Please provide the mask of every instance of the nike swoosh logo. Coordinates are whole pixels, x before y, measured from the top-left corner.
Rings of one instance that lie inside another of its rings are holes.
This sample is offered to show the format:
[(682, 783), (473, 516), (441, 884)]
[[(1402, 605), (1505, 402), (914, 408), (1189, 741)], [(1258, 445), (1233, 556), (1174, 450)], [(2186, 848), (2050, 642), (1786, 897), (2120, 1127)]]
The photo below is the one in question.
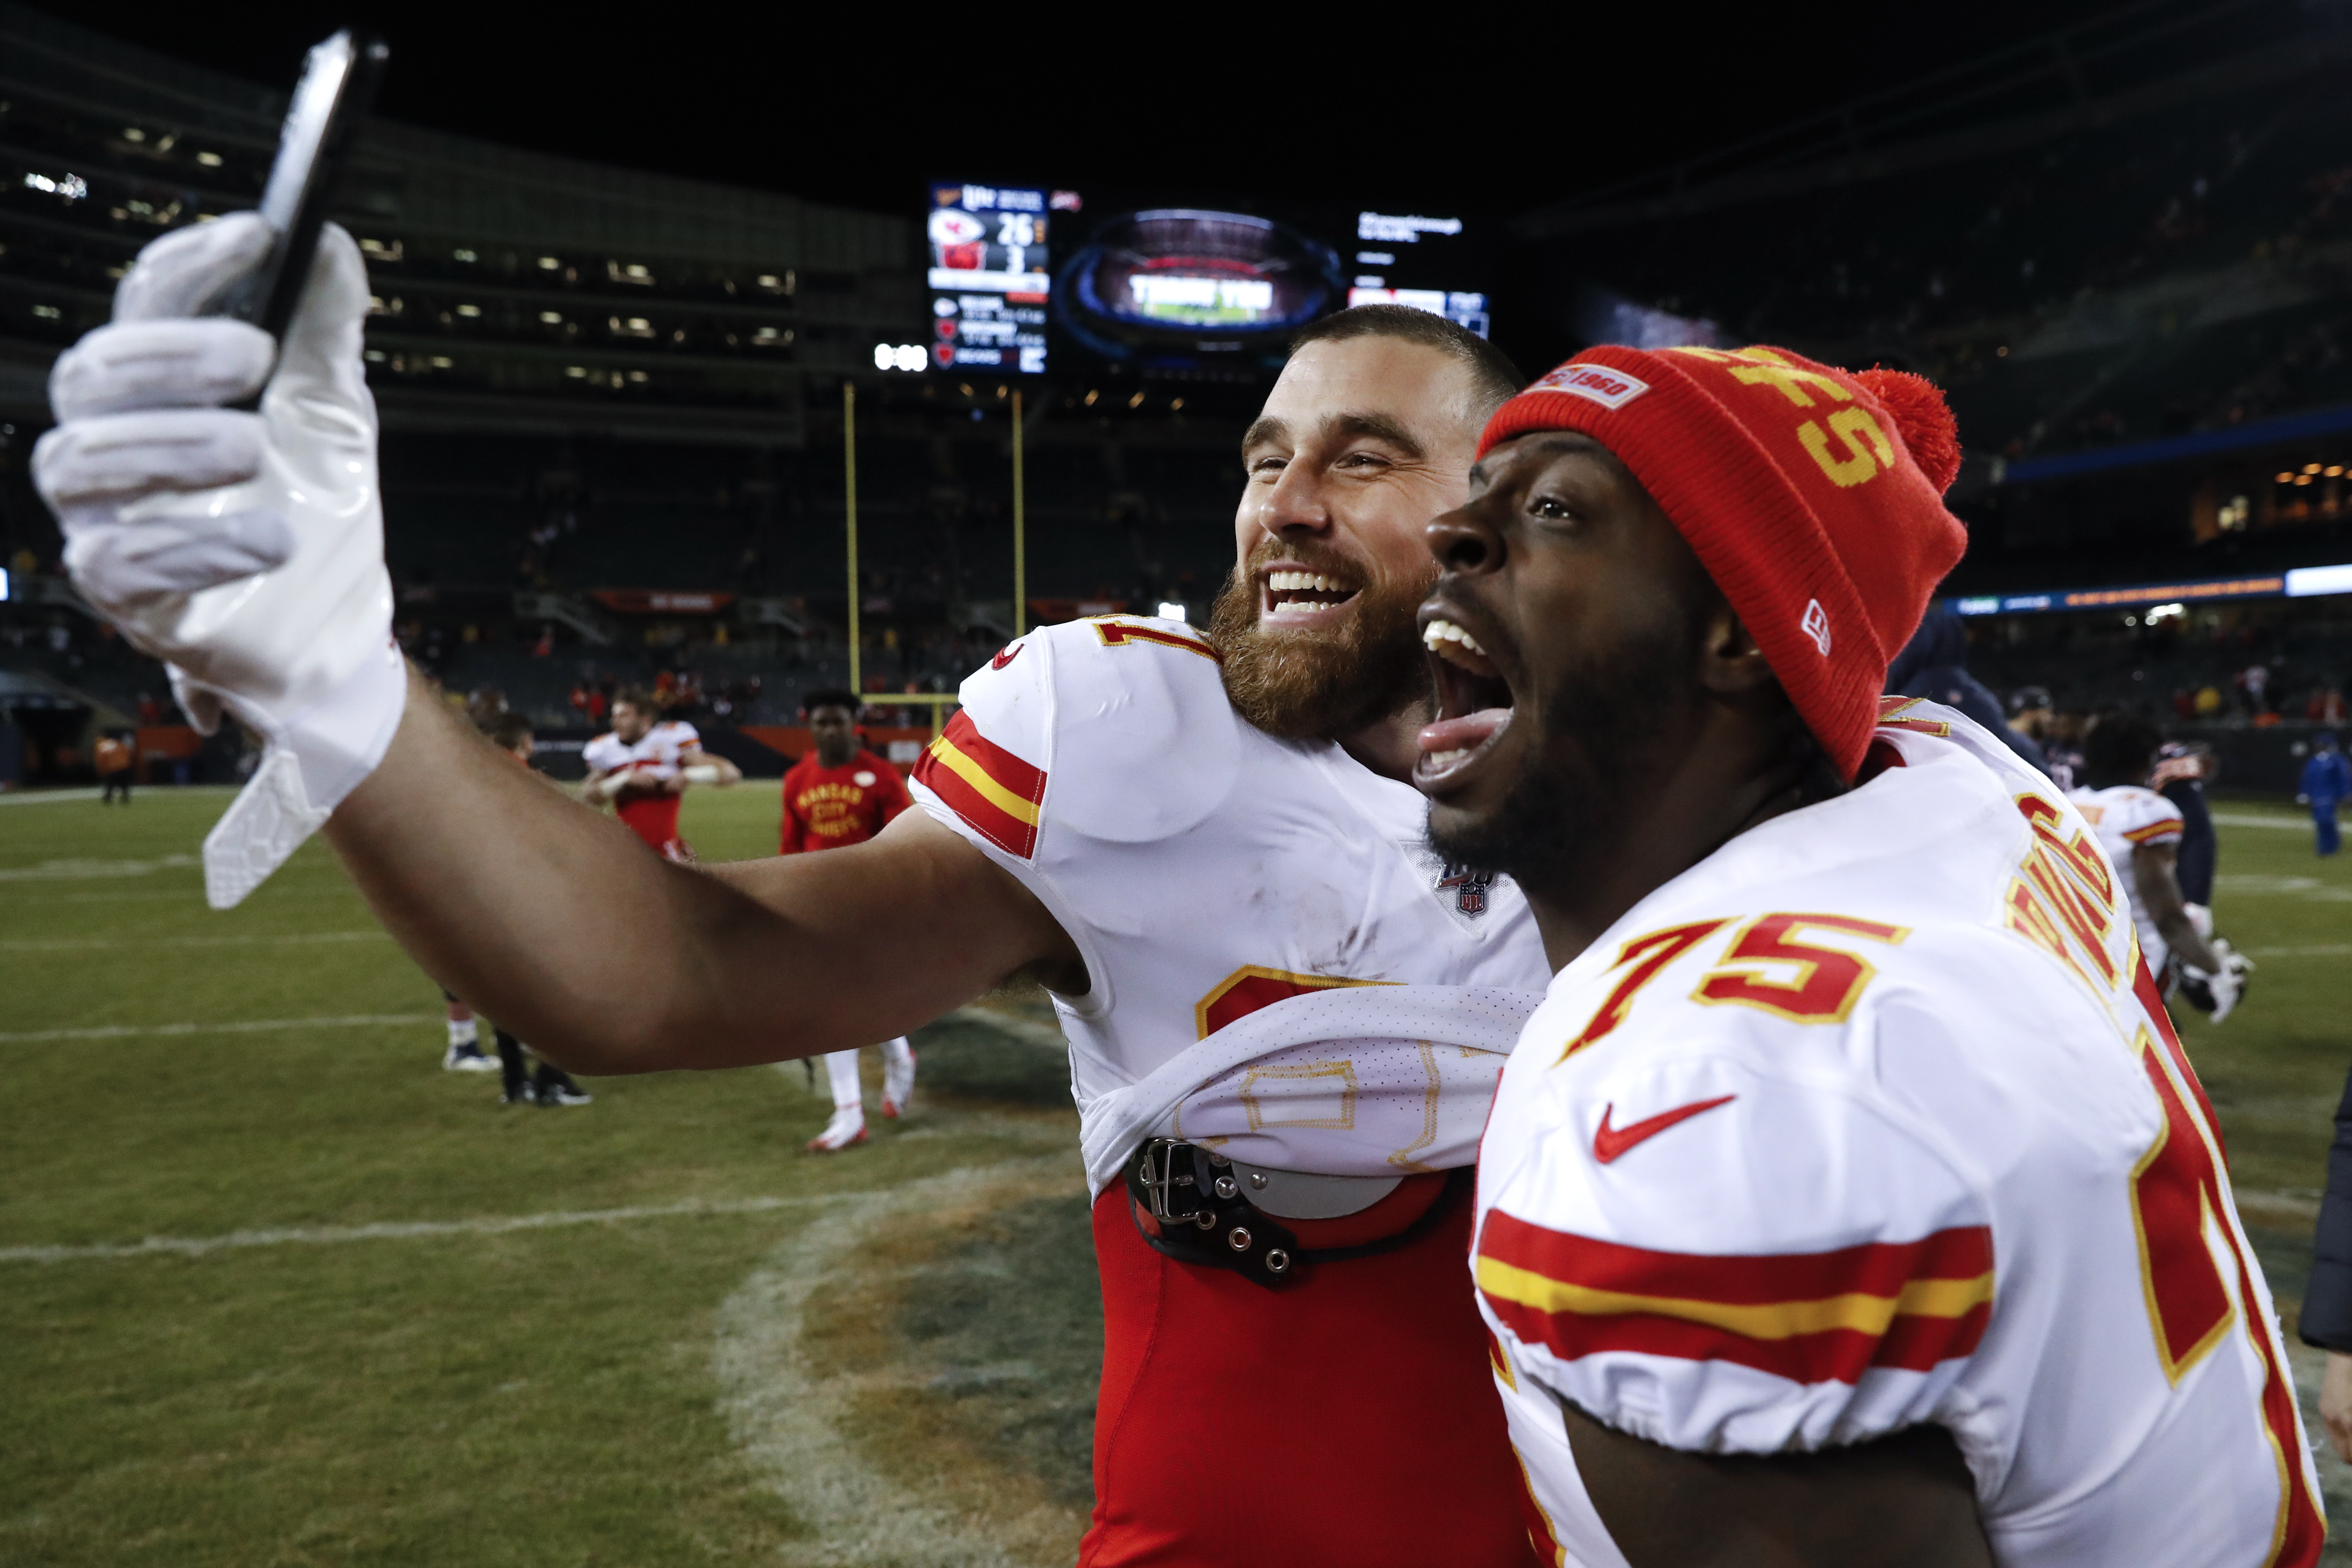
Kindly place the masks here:
[(1594, 1134), (1592, 1148), (1597, 1162), (1610, 1164), (1637, 1144), (1681, 1122), (1731, 1100), (1736, 1095), (1726, 1096), (1686, 1104), (1621, 1128), (1611, 1126), (1614, 1103), (1605, 1107), (1603, 1116)]
[(992, 669), (1001, 670), (1010, 665), (1022, 650), (1025, 644), (1017, 642), (992, 658), (991, 666)]

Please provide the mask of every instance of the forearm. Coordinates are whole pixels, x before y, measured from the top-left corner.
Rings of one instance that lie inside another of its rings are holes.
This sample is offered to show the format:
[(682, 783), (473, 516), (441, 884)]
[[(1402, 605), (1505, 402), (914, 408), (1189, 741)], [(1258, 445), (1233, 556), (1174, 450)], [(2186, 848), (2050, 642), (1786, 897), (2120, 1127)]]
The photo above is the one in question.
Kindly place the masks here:
[(2221, 962), (2189, 917), (2177, 882), (2173, 855), (2142, 847), (2133, 856), (2133, 874), (2143, 904), (2172, 953), (2189, 965), (2209, 973), (2220, 969)]
[(1979, 1517), (1971, 1478), (1948, 1431), (1937, 1426), (1914, 1427), (1874, 1442), (1811, 1454), (1727, 1456), (1676, 1451), (1613, 1430), (1565, 1403), (1563, 1414), (1578, 1470), (1615, 1543), (1635, 1568), (1990, 1568), (1991, 1554)]
[(868, 846), (697, 870), (655, 858), (618, 822), (549, 795), (413, 681), (406, 714), (383, 764), (337, 811), (326, 832), (381, 921), (430, 974), (569, 1068), (604, 1073), (744, 1065), (871, 1044), (924, 1024), (1040, 959), (1072, 963), (1076, 951), (1035, 900), (962, 839), (917, 813)]
[[(378, 917), (429, 974), (565, 1064), (596, 1071), (645, 1070), (693, 1064), (673, 1058), (672, 1043), (702, 1006), (680, 984), (693, 965), (681, 934), (729, 913), (696, 910), (706, 903), (746, 904), (724, 888), (650, 856), (618, 822), (544, 791), (448, 711), (414, 676), (401, 727), (381, 765), (341, 806), (324, 830)], [(757, 916), (754, 907), (731, 911), (737, 919)]]

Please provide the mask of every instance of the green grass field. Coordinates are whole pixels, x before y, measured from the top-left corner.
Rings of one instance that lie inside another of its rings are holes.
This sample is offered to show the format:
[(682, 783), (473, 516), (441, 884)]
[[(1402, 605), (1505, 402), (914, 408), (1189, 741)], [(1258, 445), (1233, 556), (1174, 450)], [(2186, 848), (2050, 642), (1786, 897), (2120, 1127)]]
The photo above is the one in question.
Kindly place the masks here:
[[(918, 1114), (844, 1157), (802, 1152), (827, 1110), (797, 1068), (593, 1081), (593, 1106), (546, 1110), (497, 1105), (496, 1077), (442, 1073), (439, 993), (383, 935), (316, 842), (237, 911), (207, 912), (194, 855), (226, 793), (145, 791), (129, 811), (79, 798), (0, 798), (0, 1563), (21, 1564), (1066, 1563), (1090, 1502), (1086, 1464), (1100, 1331), (1066, 1077), (1042, 1007), (1008, 1003), (959, 1014), (924, 1032)], [(2221, 926), (2263, 964), (2252, 1000), (2221, 1028), (2188, 1020), (2189, 1044), (2224, 1120), (2246, 1215), (2292, 1322), (2335, 1105), (2352, 1051), (2352, 860), (2321, 864), (2284, 809), (2237, 804), (2224, 806)], [(712, 859), (759, 854), (773, 842), (773, 792), (762, 786), (689, 797), (685, 830)], [(2329, 1461), (2332, 1503), (2352, 1511), (2352, 1476)]]

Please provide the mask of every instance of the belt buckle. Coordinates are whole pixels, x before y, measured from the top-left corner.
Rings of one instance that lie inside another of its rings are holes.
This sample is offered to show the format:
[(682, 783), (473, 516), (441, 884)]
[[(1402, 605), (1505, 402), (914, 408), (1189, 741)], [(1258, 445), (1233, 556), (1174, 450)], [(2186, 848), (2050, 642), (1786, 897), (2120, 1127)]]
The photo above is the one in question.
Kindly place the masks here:
[[(1139, 1176), (1151, 1216), (1163, 1225), (1192, 1224), (1203, 1230), (1213, 1229), (1219, 1221), (1202, 1179), (1198, 1147), (1177, 1138), (1156, 1137), (1146, 1140), (1139, 1153)], [(1195, 1202), (1181, 1213), (1176, 1207), (1178, 1187), (1189, 1188)]]

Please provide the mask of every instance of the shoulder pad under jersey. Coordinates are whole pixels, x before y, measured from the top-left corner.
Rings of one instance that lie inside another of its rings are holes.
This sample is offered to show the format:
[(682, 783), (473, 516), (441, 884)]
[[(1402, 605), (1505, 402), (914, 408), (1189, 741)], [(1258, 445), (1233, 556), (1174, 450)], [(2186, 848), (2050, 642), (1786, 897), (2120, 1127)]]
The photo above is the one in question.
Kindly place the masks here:
[(1223, 690), (1218, 657), (1203, 634), (1179, 622), (1135, 616), (1110, 616), (1033, 629), (966, 679), (960, 691), (963, 715), (981, 738), (1045, 773), (1038, 823), (1042, 843), (1059, 832), (1113, 842), (1153, 842), (1195, 826), (1223, 804), (1233, 784), (1242, 725)]

